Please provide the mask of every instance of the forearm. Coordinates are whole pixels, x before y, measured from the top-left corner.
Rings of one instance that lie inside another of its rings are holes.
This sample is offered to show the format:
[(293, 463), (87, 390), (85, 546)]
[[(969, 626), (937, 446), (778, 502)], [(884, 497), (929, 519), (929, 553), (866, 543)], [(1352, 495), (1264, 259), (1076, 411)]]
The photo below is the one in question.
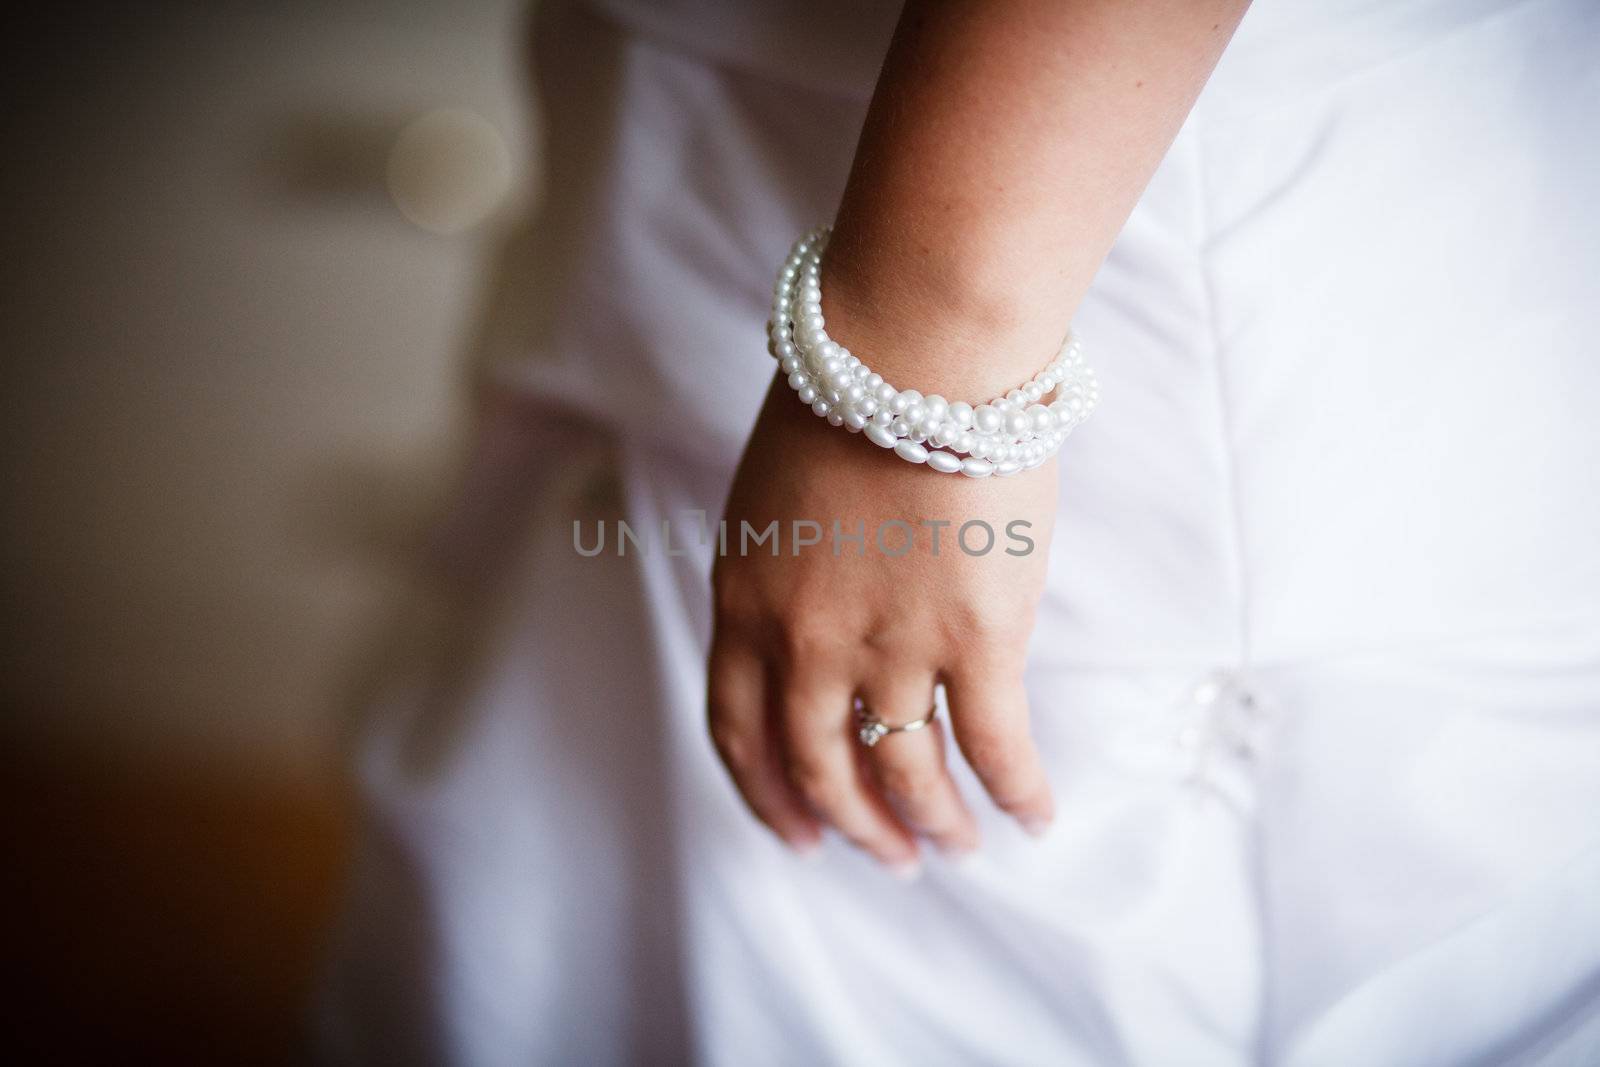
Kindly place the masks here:
[(824, 308), (832, 334), (896, 383), (969, 399), (987, 396), (1025, 380), (1050, 359), (1090, 281), (1199, 93), (1247, 5), (1245, 0), (909, 0), (885, 62), (836, 223), (824, 273)]

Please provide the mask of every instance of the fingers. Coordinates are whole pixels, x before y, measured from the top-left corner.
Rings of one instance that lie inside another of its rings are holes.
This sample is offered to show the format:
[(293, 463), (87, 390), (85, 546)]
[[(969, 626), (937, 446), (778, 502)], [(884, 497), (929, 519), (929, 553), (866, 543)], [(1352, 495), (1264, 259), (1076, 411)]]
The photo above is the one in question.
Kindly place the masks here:
[(956, 739), (964, 756), (996, 805), (1016, 818), (1026, 831), (1036, 836), (1045, 832), (1054, 816), (1053, 799), (1039, 754), (1029, 731), (1028, 703), (1020, 668), (973, 656), (967, 664), (946, 673), (944, 678)]
[(844, 672), (831, 671), (819, 665), (809, 670), (803, 667), (788, 671), (780, 684), (784, 739), (790, 779), (797, 791), (821, 818), (853, 843), (899, 873), (914, 874), (918, 864), (918, 848), (913, 837), (864, 778), (858, 755), (851, 687)]
[[(932, 841), (941, 851), (960, 855), (974, 850), (980, 842), (976, 822), (962, 799), (945, 760), (942, 723), (936, 721), (928, 727), (914, 731), (888, 734), (865, 751), (865, 759), (884, 795), (903, 822)], [(927, 672), (887, 672), (885, 677), (861, 687), (863, 706), (886, 724), (895, 725), (914, 721), (926, 715), (933, 702), (934, 678)]]
[(719, 642), (713, 645), (709, 669), (708, 708), (709, 728), (717, 752), (730, 773), (742, 797), (757, 817), (795, 850), (807, 853), (821, 843), (818, 821), (792, 787), (783, 767), (781, 748), (763, 662), (754, 651)]

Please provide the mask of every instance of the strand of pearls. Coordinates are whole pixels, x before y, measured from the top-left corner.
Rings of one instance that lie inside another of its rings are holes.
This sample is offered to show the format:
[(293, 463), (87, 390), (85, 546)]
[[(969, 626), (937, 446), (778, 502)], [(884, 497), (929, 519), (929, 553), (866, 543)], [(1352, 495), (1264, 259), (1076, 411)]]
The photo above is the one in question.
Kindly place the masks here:
[(821, 261), (831, 228), (820, 227), (802, 236), (793, 246), (778, 275), (769, 327), (769, 348), (799, 399), (831, 424), (857, 432), (909, 462), (975, 478), (1010, 475), (1039, 466), (1057, 452), (1068, 435), (1091, 413), (1100, 398), (1096, 377), (1082, 356), (1080, 341), (1070, 332), (1057, 356), (1030, 381), (984, 403), (950, 402), (938, 395), (924, 396), (916, 389), (898, 390), (826, 334), (821, 309)]

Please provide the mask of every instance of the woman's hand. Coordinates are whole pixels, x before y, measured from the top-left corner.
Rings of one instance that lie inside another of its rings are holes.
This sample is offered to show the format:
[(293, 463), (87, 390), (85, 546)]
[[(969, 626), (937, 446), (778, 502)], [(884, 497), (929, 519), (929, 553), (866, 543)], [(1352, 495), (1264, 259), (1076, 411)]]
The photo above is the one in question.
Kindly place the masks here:
[[(914, 864), (919, 834), (954, 852), (976, 846), (976, 828), (943, 763), (939, 730), (894, 734), (868, 750), (855, 739), (852, 698), (858, 696), (884, 721), (897, 725), (923, 716), (937, 682), (945, 684), (956, 740), (995, 802), (1032, 828), (1051, 817), (1050, 793), (1028, 731), (1022, 672), (1025, 648), (1042, 585), (1056, 495), (1054, 462), (1016, 478), (973, 481), (919, 469), (817, 419), (775, 383), (744, 456), (727, 508), (730, 550), (715, 568), (716, 620), (710, 670), (710, 730), (751, 809), (790, 843), (805, 848), (824, 821), (889, 865)], [(989, 396), (1031, 376), (1048, 360), (1099, 264), (1184, 118), (1245, 8), (1246, 0), (1016, 0), (955, 3), (907, 0), (882, 70), (829, 243), (823, 301), (831, 329), (887, 379), (955, 397)], [(836, 518), (847, 533), (864, 519), (869, 544), (836, 556), (827, 541), (789, 555), (790, 522), (811, 519), (829, 533)], [(786, 532), (783, 554), (737, 554), (741, 520), (760, 530), (776, 519)], [(981, 558), (963, 554), (951, 534), (969, 518), (989, 521), (1002, 542)], [(919, 531), (915, 548), (900, 559), (886, 556), (871, 542), (880, 522), (906, 521)], [(1030, 522), (1031, 554), (1006, 555), (1003, 530), (1015, 520)], [(949, 521), (938, 556), (924, 521)]]
[[(914, 466), (818, 418), (775, 381), (742, 459), (726, 508), (727, 548), (714, 569), (715, 623), (709, 674), (710, 731), (720, 755), (753, 812), (796, 849), (810, 849), (825, 823), (897, 871), (915, 870), (919, 836), (954, 854), (977, 847), (977, 827), (945, 764), (941, 718), (932, 729), (888, 735), (868, 749), (857, 739), (856, 697), (889, 725), (915, 720), (928, 711), (936, 683), (945, 685), (955, 740), (995, 803), (1036, 833), (1053, 817), (1050, 790), (1028, 729), (1028, 707), (1022, 679), (1026, 648), (1042, 587), (1057, 495), (1055, 462), (1016, 477), (975, 480)], [(775, 557), (770, 542), (741, 551), (741, 522), (760, 532), (776, 519), (783, 541)], [(821, 529), (820, 543), (793, 549), (794, 520), (813, 520)], [(832, 539), (835, 519), (846, 536), (865, 528), (865, 543)], [(967, 529), (963, 550), (958, 531), (970, 519), (988, 524)]]

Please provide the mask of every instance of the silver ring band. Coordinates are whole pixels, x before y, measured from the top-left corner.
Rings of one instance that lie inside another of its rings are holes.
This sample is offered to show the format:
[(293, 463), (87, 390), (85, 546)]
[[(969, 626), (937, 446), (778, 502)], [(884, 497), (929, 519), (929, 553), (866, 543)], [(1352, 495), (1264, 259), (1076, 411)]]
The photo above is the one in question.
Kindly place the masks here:
[(923, 729), (935, 720), (938, 705), (934, 703), (922, 717), (903, 724), (892, 725), (883, 721), (864, 704), (859, 705), (857, 736), (860, 742), (870, 749), (891, 734), (912, 732)]

